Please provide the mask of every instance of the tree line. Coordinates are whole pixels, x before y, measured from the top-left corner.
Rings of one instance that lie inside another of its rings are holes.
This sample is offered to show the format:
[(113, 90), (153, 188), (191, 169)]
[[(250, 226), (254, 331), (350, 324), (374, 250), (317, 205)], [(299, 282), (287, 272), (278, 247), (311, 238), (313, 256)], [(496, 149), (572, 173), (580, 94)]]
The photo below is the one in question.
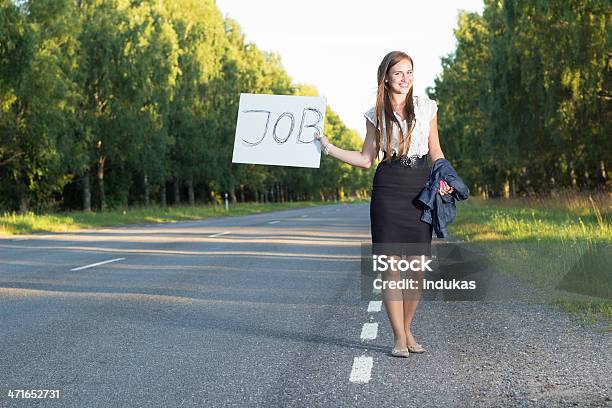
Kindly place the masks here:
[[(371, 181), (371, 170), (357, 169), (324, 156), (319, 169), (236, 164), (231, 163), (239, 96), (241, 92), (294, 95), (317, 95), (316, 89), (310, 85), (294, 83), (283, 68), (279, 57), (247, 42), (238, 24), (220, 13), (213, 0), (0, 0), (0, 210), (30, 210), (105, 209), (135, 205), (219, 202), (226, 192), (232, 201), (280, 201), (342, 198), (346, 195), (367, 196)], [(325, 133), (340, 147), (359, 150), (362, 142), (358, 134), (345, 126), (337, 114), (327, 107)]]
[(457, 44), (456, 51), (442, 59), (443, 70), (428, 93), (440, 103), (439, 123), (442, 142), (446, 155), (479, 195), (500, 196), (529, 195), (563, 188), (592, 190), (609, 188), (611, 184), (610, 166), (612, 145), (611, 130), (612, 40), (610, 4), (608, 0), (568, 0), (500, 1), (486, 0), (482, 14), (461, 12), (455, 34)]
[[(294, 83), (282, 67), (279, 57), (246, 42), (238, 23), (221, 15), (213, 0), (0, 0), (0, 210), (100, 209), (155, 202), (162, 206), (184, 202), (219, 202), (226, 191), (232, 201), (279, 201), (341, 198), (345, 195), (367, 196), (373, 171), (355, 168), (323, 155), (320, 170), (230, 163), (240, 92), (298, 95), (317, 95), (315, 87)], [(439, 126), (445, 152), (474, 191), (483, 196), (507, 196), (545, 192), (558, 188), (603, 189), (610, 187), (612, 54), (609, 3), (603, 0), (534, 1), (530, 2), (486, 0), (483, 13), (461, 13), (456, 31), (457, 49), (441, 61), (443, 70), (428, 93), (439, 102)], [(334, 143), (347, 149), (360, 149), (361, 139), (328, 107), (325, 128)]]

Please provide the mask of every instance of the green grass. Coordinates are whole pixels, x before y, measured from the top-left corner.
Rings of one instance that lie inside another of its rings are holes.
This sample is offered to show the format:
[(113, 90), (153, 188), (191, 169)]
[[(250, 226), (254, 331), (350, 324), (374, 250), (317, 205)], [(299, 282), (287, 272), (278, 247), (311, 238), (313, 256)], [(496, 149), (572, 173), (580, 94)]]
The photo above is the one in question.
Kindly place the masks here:
[[(593, 324), (599, 321), (607, 321), (608, 323), (612, 320), (612, 304), (608, 301), (596, 301), (590, 300), (574, 301), (559, 299), (552, 302), (556, 305), (566, 312), (567, 312), (580, 317), (585, 324)], [(612, 323), (608, 325), (605, 330), (608, 332), (612, 332)]]
[[(115, 210), (104, 212), (84, 212), (80, 211), (54, 214), (38, 214), (30, 213), (24, 214), (6, 213), (0, 217), (0, 234), (16, 235), (43, 232), (62, 232), (88, 228), (94, 228), (147, 223), (156, 223), (191, 220), (198, 220), (212, 217), (235, 216), (254, 214), (272, 211), (316, 206), (326, 204), (334, 204), (334, 202), (319, 202), (309, 201), (302, 202), (268, 203), (264, 204), (254, 203), (239, 203), (229, 206), (228, 212), (223, 205), (182, 206), (162, 208), (153, 206), (146, 208), (131, 208), (127, 210)], [(349, 200), (340, 203), (366, 202), (362, 200)]]
[[(470, 241), (481, 242), (500, 240), (505, 241), (558, 241), (571, 243), (584, 241), (601, 242), (612, 242), (612, 197), (601, 195), (594, 200), (592, 205), (588, 199), (570, 198), (564, 203), (551, 198), (547, 202), (542, 199), (534, 200), (498, 200), (494, 199), (482, 200), (473, 198), (463, 203), (459, 203), (459, 216), (456, 223), (451, 225), (452, 232)], [(576, 201), (580, 202), (581, 206), (575, 205)]]
[(612, 200), (609, 193), (593, 196), (564, 194), (559, 196), (533, 199), (486, 200), (472, 199), (458, 205), (458, 216), (449, 229), (451, 234), (465, 240), (487, 252), (501, 272), (537, 288), (544, 300), (561, 307), (566, 311), (581, 316), (585, 323), (600, 319), (610, 322), (612, 318)]

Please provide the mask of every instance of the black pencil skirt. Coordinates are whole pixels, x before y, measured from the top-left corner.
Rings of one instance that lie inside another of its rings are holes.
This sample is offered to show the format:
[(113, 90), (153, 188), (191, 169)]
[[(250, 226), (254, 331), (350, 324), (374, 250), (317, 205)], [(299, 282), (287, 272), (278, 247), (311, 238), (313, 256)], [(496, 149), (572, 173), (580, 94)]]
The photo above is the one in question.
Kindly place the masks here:
[(420, 254), (431, 255), (432, 225), (420, 220), (422, 209), (416, 202), (417, 197), (430, 175), (430, 170), (425, 157), (417, 160), (416, 166), (410, 167), (403, 165), (399, 160), (395, 159), (390, 163), (381, 160), (376, 170), (373, 182), (370, 207), (370, 214), (372, 243), (420, 244), (417, 248), (423, 248)]

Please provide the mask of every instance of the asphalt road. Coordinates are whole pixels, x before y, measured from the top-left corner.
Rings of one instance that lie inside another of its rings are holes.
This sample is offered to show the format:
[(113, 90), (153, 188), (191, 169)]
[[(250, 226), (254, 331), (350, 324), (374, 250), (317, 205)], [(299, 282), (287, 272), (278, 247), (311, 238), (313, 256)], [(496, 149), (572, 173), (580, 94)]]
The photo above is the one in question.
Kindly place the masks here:
[[(323, 206), (241, 217), (83, 231), (71, 233), (0, 238), (0, 407), (24, 406), (85, 407), (236, 407), (252, 406), (307, 407), (396, 407), (611, 406), (609, 376), (612, 369), (610, 333), (583, 325), (550, 306), (514, 299), (480, 302), (421, 301), (415, 320), (415, 337), (429, 352), (406, 359), (389, 357), (392, 337), (385, 311), (360, 298), (360, 244), (370, 242), (368, 205)], [(60, 399), (9, 398), (8, 390), (59, 389)], [(495, 285), (514, 285), (500, 278)]]

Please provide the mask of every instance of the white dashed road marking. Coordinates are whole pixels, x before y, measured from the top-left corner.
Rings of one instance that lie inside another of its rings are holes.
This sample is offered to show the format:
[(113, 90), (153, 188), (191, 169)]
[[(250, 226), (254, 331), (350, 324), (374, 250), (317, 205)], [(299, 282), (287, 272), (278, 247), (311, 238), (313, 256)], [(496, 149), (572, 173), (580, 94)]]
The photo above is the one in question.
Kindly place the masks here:
[[(351, 382), (365, 384), (371, 380), (371, 371), (373, 367), (373, 358), (364, 355), (354, 358), (353, 365), (349, 380)], [(362, 341), (376, 339), (378, 332), (378, 323), (374, 322), (370, 322), (368, 323), (364, 323), (362, 329), (360, 337)], [(367, 310), (368, 313), (375, 313), (380, 312), (382, 305), (382, 301), (378, 300), (374, 300), (369, 302)], [(381, 289), (373, 289), (373, 293), (380, 293)], [(374, 316), (369, 314), (369, 320), (373, 320)], [(376, 277), (380, 279), (380, 274)]]
[[(372, 293), (375, 294), (379, 294), (381, 293), (381, 289), (379, 288), (373, 287)], [(381, 279), (381, 275), (380, 273), (378, 274), (377, 275), (376, 279)]]
[(267, 223), (269, 224), (275, 224), (281, 222), (278, 220), (274, 220), (276, 221), (271, 221)]
[(230, 231), (225, 231), (227, 232), (216, 233), (218, 234), (213, 234), (208, 236), (209, 238), (213, 238), (228, 234), (230, 234)]
[(376, 339), (378, 330), (378, 323), (364, 323), (362, 329), (360, 338), (362, 339), (360, 340), (371, 340)]
[(354, 360), (350, 376), (349, 381), (355, 383), (368, 383), (371, 379), (371, 370), (373, 366), (373, 358), (363, 355), (365, 356), (355, 357)]
[(370, 312), (380, 312), (382, 304), (382, 301), (370, 301), (368, 305), (368, 307), (367, 311)]
[(113, 259), (88, 265), (71, 269), (71, 271), (77, 271), (85, 269), (106, 264), (123, 260), (125, 260), (125, 258), (115, 258), (117, 259)]

